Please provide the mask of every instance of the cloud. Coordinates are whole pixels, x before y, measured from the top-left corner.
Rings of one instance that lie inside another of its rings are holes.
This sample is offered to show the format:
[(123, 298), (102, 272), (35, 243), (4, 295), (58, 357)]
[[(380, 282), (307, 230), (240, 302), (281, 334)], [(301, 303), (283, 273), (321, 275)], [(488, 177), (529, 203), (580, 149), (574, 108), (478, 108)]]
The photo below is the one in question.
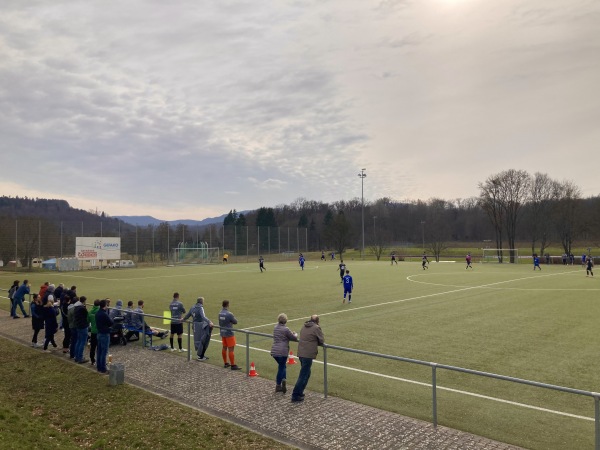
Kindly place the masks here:
[[(578, 179), (580, 164), (563, 156), (571, 149), (586, 155), (590, 164), (598, 162), (594, 144), (600, 137), (596, 124), (600, 113), (594, 90), (600, 75), (596, 34), (600, 21), (600, 6), (588, 0), (561, 0), (495, 3), (386, 0), (373, 5), (355, 0), (310, 1), (270, 4), (241, 1), (202, 3), (178, 0), (176, 6), (159, 1), (3, 2), (0, 18), (0, 158), (5, 173), (40, 173), (53, 180), (45, 188), (51, 197), (89, 199), (91, 209), (101, 203), (110, 215), (119, 215), (133, 208), (161, 210), (171, 217), (193, 205), (204, 214), (215, 216), (234, 208), (241, 210), (290, 202), (301, 196), (326, 201), (353, 198), (361, 194), (355, 171), (367, 166), (366, 197), (417, 198), (475, 196), (477, 182), (509, 161), (517, 168), (533, 172), (542, 167), (554, 176)], [(13, 176), (10, 185), (0, 179), (1, 191), (14, 195), (35, 189), (30, 178)]]

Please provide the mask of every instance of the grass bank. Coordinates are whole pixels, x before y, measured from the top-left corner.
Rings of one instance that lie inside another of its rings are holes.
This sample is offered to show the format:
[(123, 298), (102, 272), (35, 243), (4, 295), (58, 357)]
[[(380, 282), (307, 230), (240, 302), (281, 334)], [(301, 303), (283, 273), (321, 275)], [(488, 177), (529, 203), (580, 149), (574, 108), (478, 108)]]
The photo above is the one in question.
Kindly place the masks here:
[(126, 448), (215, 449), (233, 448), (256, 449), (284, 449), (289, 447), (229, 423), (128, 385), (108, 386), (108, 378), (4, 339), (0, 339), (0, 379), (5, 380), (0, 385), (0, 449), (50, 449), (54, 448), (69, 449), (79, 448), (106, 449)]

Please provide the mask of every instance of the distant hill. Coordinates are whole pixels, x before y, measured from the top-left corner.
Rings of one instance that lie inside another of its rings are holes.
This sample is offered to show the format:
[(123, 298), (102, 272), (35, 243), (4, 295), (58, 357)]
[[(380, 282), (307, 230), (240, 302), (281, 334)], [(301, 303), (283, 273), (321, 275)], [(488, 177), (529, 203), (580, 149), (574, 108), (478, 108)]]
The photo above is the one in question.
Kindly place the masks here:
[(181, 225), (190, 226), (205, 226), (213, 224), (222, 224), (227, 214), (224, 214), (218, 217), (207, 218), (200, 221), (184, 219), (169, 221), (160, 220), (150, 216), (111, 216), (114, 218), (121, 220), (126, 223), (137, 226), (145, 226), (152, 225), (156, 226), (165, 222), (173, 226)]

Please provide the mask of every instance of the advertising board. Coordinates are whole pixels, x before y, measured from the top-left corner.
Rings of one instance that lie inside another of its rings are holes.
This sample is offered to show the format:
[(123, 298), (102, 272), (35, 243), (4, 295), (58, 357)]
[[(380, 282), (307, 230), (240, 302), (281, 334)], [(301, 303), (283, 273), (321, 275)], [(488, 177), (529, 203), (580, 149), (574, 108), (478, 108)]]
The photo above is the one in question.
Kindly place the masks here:
[(121, 259), (121, 239), (118, 237), (76, 237), (76, 257), (80, 260), (106, 260)]

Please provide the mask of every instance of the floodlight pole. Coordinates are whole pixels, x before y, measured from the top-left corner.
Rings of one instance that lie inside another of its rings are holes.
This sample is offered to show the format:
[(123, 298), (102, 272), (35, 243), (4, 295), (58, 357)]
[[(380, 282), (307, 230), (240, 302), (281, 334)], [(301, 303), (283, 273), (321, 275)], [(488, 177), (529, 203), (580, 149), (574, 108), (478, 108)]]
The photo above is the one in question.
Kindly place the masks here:
[(377, 216), (373, 216), (374, 232), (374, 239), (376, 239), (376, 222)]
[(365, 172), (366, 170), (364, 167), (358, 175), (361, 179), (361, 205), (362, 227), (362, 239), (361, 258), (364, 258), (364, 179), (366, 176)]

